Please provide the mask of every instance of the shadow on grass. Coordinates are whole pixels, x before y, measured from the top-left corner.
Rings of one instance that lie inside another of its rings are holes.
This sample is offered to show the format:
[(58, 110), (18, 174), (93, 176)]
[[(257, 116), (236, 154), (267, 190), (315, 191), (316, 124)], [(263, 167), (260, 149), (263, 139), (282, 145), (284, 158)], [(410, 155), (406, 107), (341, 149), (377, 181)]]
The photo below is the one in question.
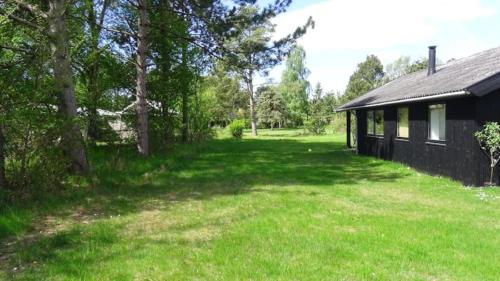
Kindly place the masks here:
[(293, 140), (272, 140), (250, 139), (238, 141), (227, 140), (214, 140), (206, 144), (191, 146), (181, 146), (175, 154), (170, 156), (158, 154), (145, 159), (135, 154), (131, 148), (122, 148), (119, 153), (114, 149), (116, 160), (103, 160), (103, 156), (110, 153), (109, 148), (103, 148), (96, 152), (94, 163), (99, 188), (93, 191), (96, 201), (94, 205), (102, 210), (114, 211), (124, 214), (143, 209), (150, 199), (165, 201), (173, 200), (182, 201), (191, 199), (202, 200), (215, 196), (231, 195), (256, 191), (251, 187), (265, 185), (283, 186), (298, 185), (325, 186), (325, 188), (335, 188), (335, 185), (354, 185), (360, 181), (381, 182), (389, 182), (405, 176), (400, 172), (393, 172), (381, 166), (384, 162), (356, 155), (343, 149), (341, 143), (315, 142), (304, 142)]
[[(344, 149), (342, 143), (330, 142), (309, 142), (291, 139), (280, 140), (270, 139), (247, 139), (238, 141), (226, 139), (210, 141), (204, 144), (177, 146), (173, 154), (158, 153), (146, 159), (136, 154), (131, 146), (100, 147), (93, 151), (91, 160), (94, 172), (95, 188), (78, 192), (67, 198), (58, 198), (47, 203), (46, 211), (40, 211), (40, 217), (49, 216), (63, 219), (71, 217), (78, 222), (119, 214), (124, 215), (169, 205), (173, 202), (189, 200), (206, 200), (214, 197), (257, 192), (287, 193), (291, 191), (284, 188), (268, 190), (258, 187), (264, 185), (284, 186), (298, 185), (321, 186), (325, 188), (336, 188), (336, 185), (354, 185), (362, 181), (379, 182), (388, 182), (404, 176), (401, 172), (393, 172), (381, 166), (383, 162), (352, 154)], [(100, 224), (89, 226), (83, 232), (79, 223), (69, 228), (37, 237), (28, 243), (23, 242), (23, 236), (19, 240), (21, 246), (14, 250), (18, 253), (17, 263), (41, 259), (54, 262), (62, 258), (71, 259), (71, 255), (64, 257), (49, 254), (64, 248), (73, 252), (80, 251), (89, 245), (96, 248), (100, 245), (112, 244), (116, 239), (115, 234), (100, 232)], [(77, 274), (78, 265), (83, 261), (76, 259), (63, 262), (69, 265), (66, 269), (70, 275)], [(314, 192), (306, 192), (306, 196), (316, 196)], [(85, 263), (93, 262), (85, 259)]]

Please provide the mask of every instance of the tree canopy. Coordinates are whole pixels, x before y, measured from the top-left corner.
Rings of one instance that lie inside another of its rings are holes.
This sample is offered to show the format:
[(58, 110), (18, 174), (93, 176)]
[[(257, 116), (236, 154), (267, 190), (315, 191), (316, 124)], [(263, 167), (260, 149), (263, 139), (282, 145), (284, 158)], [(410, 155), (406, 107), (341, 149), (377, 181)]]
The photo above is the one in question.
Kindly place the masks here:
[(310, 73), (306, 66), (306, 55), (305, 51), (302, 47), (298, 46), (292, 50), (287, 58), (284, 71), (283, 70), (281, 81), (279, 88), (281, 94), (284, 98), (287, 104), (287, 109), (289, 113), (289, 118), (293, 125), (298, 125), (302, 124), (304, 119), (308, 113), (308, 101), (310, 88), (310, 84), (308, 80), (308, 77)]
[(366, 93), (371, 90), (383, 84), (383, 79), (385, 74), (383, 66), (381, 62), (377, 56), (373, 55), (368, 55), (365, 60), (357, 65), (357, 68), (354, 73), (350, 76), (348, 84), (345, 91), (344, 98), (346, 100), (351, 100)]

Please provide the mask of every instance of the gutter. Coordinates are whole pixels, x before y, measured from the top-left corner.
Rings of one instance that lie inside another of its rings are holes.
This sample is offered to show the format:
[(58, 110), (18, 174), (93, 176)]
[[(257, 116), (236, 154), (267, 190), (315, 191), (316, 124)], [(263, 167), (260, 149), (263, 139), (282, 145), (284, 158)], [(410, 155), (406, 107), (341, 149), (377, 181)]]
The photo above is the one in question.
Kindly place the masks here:
[(367, 108), (377, 107), (389, 105), (399, 104), (413, 102), (432, 100), (436, 99), (449, 98), (467, 96), (471, 94), (468, 90), (459, 90), (461, 91), (448, 92), (448, 93), (432, 95), (420, 97), (403, 99), (392, 101), (378, 103), (361, 106), (357, 106), (338, 109), (334, 110), (334, 112), (342, 112), (350, 110), (354, 110), (358, 109)]

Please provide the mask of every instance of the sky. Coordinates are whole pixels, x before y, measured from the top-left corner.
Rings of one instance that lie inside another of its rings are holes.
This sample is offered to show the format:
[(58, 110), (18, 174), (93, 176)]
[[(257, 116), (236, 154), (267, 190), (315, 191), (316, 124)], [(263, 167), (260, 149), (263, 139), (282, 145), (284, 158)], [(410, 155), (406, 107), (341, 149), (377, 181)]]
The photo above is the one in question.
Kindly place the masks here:
[[(401, 56), (410, 56), (413, 60), (428, 56), (428, 46), (436, 44), (438, 60), (443, 62), (471, 55), (480, 51), (500, 46), (500, 1), (496, 0), (366, 0), (295, 0), (287, 12), (272, 20), (276, 25), (275, 39), (280, 38), (294, 30), (297, 26), (305, 23), (310, 15), (317, 25), (297, 42), (304, 47), (307, 55), (306, 65), (311, 72), (309, 80), (313, 86), (320, 81), (325, 91), (343, 91), (356, 66), (371, 54), (377, 55), (385, 66)], [(261, 83), (270, 78), (279, 82), (283, 68), (283, 64), (273, 69), (267, 78), (259, 77), (256, 83)], [(271, 0), (263, 0), (258, 3), (263, 6)]]

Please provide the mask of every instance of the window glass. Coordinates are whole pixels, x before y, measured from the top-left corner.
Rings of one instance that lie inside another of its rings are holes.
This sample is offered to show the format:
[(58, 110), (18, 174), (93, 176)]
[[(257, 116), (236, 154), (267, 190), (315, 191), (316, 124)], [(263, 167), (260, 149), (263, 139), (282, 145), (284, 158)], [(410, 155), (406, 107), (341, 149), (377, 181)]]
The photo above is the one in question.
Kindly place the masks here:
[(367, 114), (367, 134), (374, 134), (374, 112), (372, 111), (368, 111)]
[(398, 124), (397, 131), (397, 136), (403, 138), (409, 138), (409, 111), (408, 107), (399, 107), (398, 110), (398, 115), (397, 126)]
[(444, 141), (445, 139), (446, 113), (445, 104), (438, 104), (434, 105), (429, 105), (429, 140), (437, 140)]
[(375, 134), (378, 135), (384, 135), (384, 111), (382, 110), (376, 110), (375, 113)]

